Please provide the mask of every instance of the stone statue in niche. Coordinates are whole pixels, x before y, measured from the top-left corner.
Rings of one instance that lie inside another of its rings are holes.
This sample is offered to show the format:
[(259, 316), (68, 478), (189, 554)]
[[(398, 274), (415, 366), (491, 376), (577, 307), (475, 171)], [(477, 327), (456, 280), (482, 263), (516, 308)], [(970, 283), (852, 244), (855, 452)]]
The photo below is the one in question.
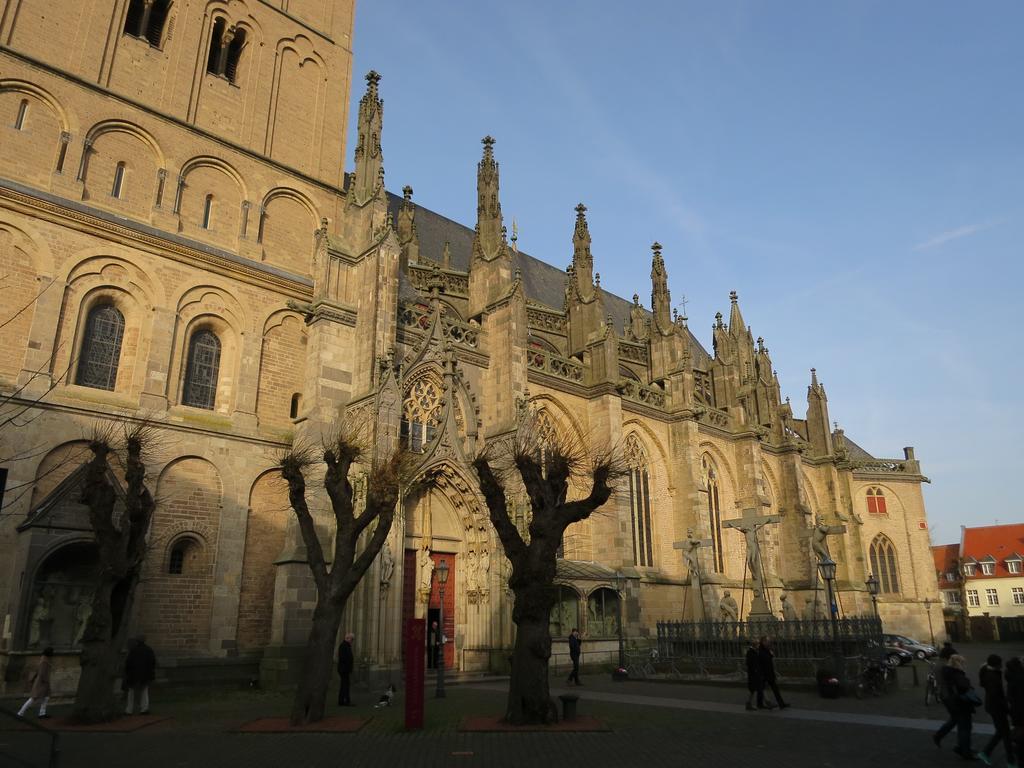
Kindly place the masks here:
[(385, 591), (389, 588), (395, 567), (395, 563), (389, 542), (385, 541), (382, 548), (380, 558), (380, 582), (382, 590)]
[(93, 595), (87, 590), (83, 589), (79, 592), (74, 611), (75, 628), (72, 645), (76, 646), (80, 645), (83, 636), (88, 622), (93, 611)]
[(419, 574), (419, 583), (420, 591), (424, 601), (428, 601), (432, 586), (434, 564), (429, 547), (424, 546), (418, 551), (417, 559)]
[(788, 594), (784, 593), (779, 597), (783, 620), (788, 621), (796, 621), (799, 619), (795, 606), (789, 598)]
[(48, 640), (51, 618), (51, 603), (49, 591), (45, 589), (39, 595), (31, 613), (29, 629), (29, 647), (36, 647), (42, 644), (44, 637)]
[(738, 606), (734, 598), (732, 598), (730, 591), (726, 590), (719, 604), (720, 620), (724, 622), (734, 622), (738, 621), (738, 617), (739, 611)]

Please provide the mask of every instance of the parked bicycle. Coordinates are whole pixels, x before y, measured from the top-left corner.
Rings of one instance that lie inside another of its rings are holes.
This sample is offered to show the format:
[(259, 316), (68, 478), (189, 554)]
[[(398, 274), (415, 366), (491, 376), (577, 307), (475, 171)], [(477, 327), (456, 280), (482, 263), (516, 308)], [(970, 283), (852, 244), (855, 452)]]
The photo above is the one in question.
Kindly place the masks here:
[(888, 680), (893, 668), (885, 661), (863, 656), (860, 673), (854, 685), (854, 693), (857, 699), (863, 698), (865, 694), (879, 696), (887, 693)]

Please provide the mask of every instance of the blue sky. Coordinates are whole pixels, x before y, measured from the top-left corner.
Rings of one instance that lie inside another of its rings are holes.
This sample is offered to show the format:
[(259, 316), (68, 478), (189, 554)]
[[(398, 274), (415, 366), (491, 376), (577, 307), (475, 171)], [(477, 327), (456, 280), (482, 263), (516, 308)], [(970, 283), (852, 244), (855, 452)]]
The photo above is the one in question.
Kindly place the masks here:
[(518, 2), (369, 0), (357, 4), (355, 45), (356, 102), (365, 70), (378, 69), (385, 103), (383, 145), (389, 189), (412, 184), (417, 203), (472, 226), (475, 219), (475, 170), (482, 135), (496, 136), (505, 220), (517, 219), (522, 250), (557, 265), (569, 263), (575, 204), (586, 202), (601, 286), (626, 297), (637, 291), (649, 306), (650, 243), (662, 242), (675, 303), (686, 297), (690, 326), (708, 348), (714, 312), (728, 313), (728, 291), (737, 290), (745, 319), (770, 348), (784, 390), (801, 414), (811, 367), (816, 367), (829, 395), (830, 412), (850, 436), (877, 457), (897, 457), (912, 444), (932, 484), (924, 488), (935, 544), (957, 541), (960, 526), (1024, 521), (1019, 503), (1022, 462), (1015, 430), (1022, 423), (1019, 320), (1024, 202), (1023, 4), (1016, 2), (800, 2), (528, 0)]

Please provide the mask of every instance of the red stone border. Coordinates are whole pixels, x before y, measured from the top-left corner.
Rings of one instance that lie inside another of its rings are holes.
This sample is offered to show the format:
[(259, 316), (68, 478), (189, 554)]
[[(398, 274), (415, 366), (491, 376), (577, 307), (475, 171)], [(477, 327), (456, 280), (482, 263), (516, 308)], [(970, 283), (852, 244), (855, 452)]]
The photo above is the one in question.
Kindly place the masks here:
[(317, 722), (296, 726), (292, 726), (288, 717), (274, 717), (262, 718), (245, 723), (237, 728), (235, 732), (246, 733), (353, 733), (358, 731), (369, 722), (371, 718), (365, 718), (345, 716), (334, 716), (325, 718)]
[(501, 716), (466, 716), (461, 722), (458, 729), (461, 732), (503, 732), (512, 733), (535, 732), (607, 732), (612, 730), (602, 721), (590, 716), (581, 716), (572, 721), (560, 721), (554, 724), (546, 725), (529, 725), (517, 726), (505, 722)]

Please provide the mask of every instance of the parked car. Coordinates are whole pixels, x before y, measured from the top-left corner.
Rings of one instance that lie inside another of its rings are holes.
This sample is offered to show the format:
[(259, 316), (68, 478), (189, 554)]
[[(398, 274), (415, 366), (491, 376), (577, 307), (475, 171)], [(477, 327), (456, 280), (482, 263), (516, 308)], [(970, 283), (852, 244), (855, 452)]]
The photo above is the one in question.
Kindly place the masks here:
[(937, 650), (932, 646), (904, 636), (897, 635), (885, 634), (883, 640), (887, 646), (894, 646), (908, 651), (914, 655), (918, 659), (925, 659), (933, 657), (937, 655)]
[[(885, 642), (880, 652), (890, 667), (896, 667), (911, 663), (914, 659), (914, 654), (908, 650)], [(869, 656), (870, 654), (870, 648), (877, 648), (876, 642), (870, 642), (869, 645)]]

